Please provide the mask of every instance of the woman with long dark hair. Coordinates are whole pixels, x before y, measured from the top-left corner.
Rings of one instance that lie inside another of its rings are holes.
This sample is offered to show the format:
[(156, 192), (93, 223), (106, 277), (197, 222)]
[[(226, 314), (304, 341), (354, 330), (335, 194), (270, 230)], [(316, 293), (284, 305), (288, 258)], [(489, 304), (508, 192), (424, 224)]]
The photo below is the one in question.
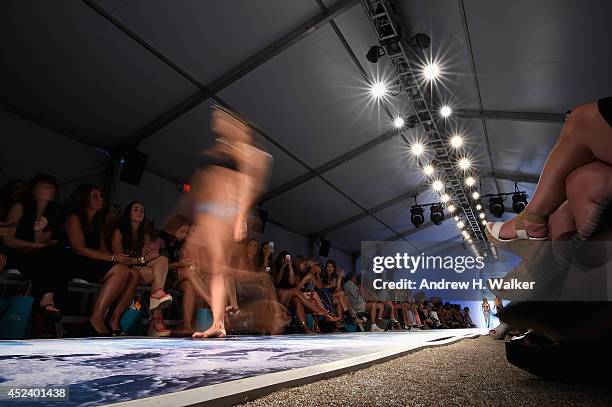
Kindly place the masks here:
[(130, 273), (128, 266), (137, 264), (137, 260), (125, 254), (112, 254), (103, 246), (102, 225), (93, 221), (95, 214), (104, 207), (104, 199), (100, 189), (93, 185), (80, 185), (67, 200), (67, 213), (65, 227), (70, 248), (68, 267), (70, 278), (80, 278), (93, 283), (102, 283), (101, 287), (91, 315), (88, 321), (87, 336), (106, 336), (110, 334), (105, 322), (104, 317), (111, 303), (116, 300), (125, 289)]
[(60, 310), (56, 307), (54, 294), (65, 290), (66, 280), (62, 278), (61, 273), (52, 268), (60, 266), (61, 247), (57, 243), (60, 225), (60, 215), (59, 206), (55, 203), (58, 187), (57, 181), (50, 175), (40, 173), (30, 180), (20, 201), (15, 203), (10, 207), (7, 217), (7, 223), (17, 227), (8, 229), (4, 241), (7, 258), (8, 267), (18, 269), (32, 284), (33, 292), (39, 301), (39, 306), (45, 315), (55, 320), (61, 319)]
[(336, 315), (353, 318), (355, 324), (360, 325), (364, 322), (358, 318), (350, 305), (347, 297), (342, 288), (342, 284), (344, 276), (343, 271), (338, 271), (336, 264), (333, 260), (329, 259), (326, 263), (325, 269), (322, 274), (317, 287), (320, 296), (327, 310), (336, 309)]
[(120, 320), (123, 313), (133, 296), (139, 283), (152, 284), (149, 310), (153, 312), (149, 327), (149, 336), (168, 336), (171, 332), (165, 328), (161, 310), (172, 303), (172, 296), (164, 291), (166, 276), (168, 272), (168, 258), (160, 255), (159, 250), (151, 250), (150, 245), (152, 240), (151, 233), (147, 228), (147, 223), (145, 219), (145, 208), (143, 202), (135, 201), (126, 206), (118, 226), (113, 233), (112, 242), (112, 252), (117, 255), (125, 254), (136, 260), (137, 264), (130, 266), (130, 275), (126, 283), (126, 288), (119, 298), (114, 312), (110, 320), (111, 331), (120, 333)]

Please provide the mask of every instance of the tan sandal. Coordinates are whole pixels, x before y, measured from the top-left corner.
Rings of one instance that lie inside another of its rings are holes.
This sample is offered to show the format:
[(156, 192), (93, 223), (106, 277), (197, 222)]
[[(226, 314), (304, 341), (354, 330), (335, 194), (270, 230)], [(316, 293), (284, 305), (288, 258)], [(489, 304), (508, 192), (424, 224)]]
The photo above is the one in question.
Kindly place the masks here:
[(525, 220), (532, 223), (542, 225), (548, 223), (548, 217), (543, 216), (530, 213), (524, 210), (515, 217), (516, 238), (508, 239), (503, 239), (499, 237), (501, 228), (505, 222), (494, 222), (491, 228), (487, 225), (485, 232), (489, 240), (495, 247), (507, 250), (513, 252), (523, 259), (532, 260), (537, 254), (545, 241), (549, 240), (548, 236), (540, 238), (532, 237), (528, 235), (523, 222)]

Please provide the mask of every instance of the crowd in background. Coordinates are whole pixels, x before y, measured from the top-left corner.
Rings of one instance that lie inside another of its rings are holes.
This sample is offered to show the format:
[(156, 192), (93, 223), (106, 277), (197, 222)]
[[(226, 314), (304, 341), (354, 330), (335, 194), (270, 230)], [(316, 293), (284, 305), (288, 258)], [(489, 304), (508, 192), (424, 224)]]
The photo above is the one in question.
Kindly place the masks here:
[[(93, 185), (80, 185), (61, 205), (58, 201), (58, 183), (52, 175), (39, 174), (28, 182), (13, 180), (6, 183), (0, 192), (0, 269), (16, 269), (31, 284), (36, 312), (48, 320), (59, 322), (68, 305), (64, 304), (68, 286), (73, 279), (81, 279), (100, 287), (83, 332), (85, 336), (125, 335), (120, 322), (125, 311), (132, 304), (138, 286), (150, 286), (148, 334), (154, 336), (189, 335), (194, 331), (198, 309), (209, 302), (206, 265), (201, 265), (187, 243), (195, 228), (188, 218), (180, 215), (171, 216), (158, 231), (147, 219), (145, 204), (136, 200), (122, 209), (119, 205), (105, 203), (102, 189)], [(346, 274), (330, 258), (323, 264), (317, 259), (311, 259), (285, 251), (276, 252), (274, 242), (259, 242), (252, 238), (238, 244), (228, 255), (231, 260), (226, 279), (228, 295), (226, 308), (230, 331), (242, 321), (249, 320), (249, 331), (269, 334), (327, 332), (346, 330), (376, 331), (474, 327), (468, 308), (442, 302), (439, 298), (415, 300), (405, 291), (371, 293), (354, 272)], [(170, 330), (165, 325), (164, 311), (179, 295), (181, 299), (182, 325)]]

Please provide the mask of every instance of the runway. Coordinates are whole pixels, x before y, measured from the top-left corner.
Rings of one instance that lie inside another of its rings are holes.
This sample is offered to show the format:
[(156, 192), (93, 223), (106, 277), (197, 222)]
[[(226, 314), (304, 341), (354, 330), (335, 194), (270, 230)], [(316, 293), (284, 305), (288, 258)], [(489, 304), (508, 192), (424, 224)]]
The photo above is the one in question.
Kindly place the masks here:
[[(136, 337), (45, 340), (0, 341), (0, 382), (2, 386), (31, 387), (69, 386), (69, 402), (62, 402), (61, 406), (85, 406), (102, 405), (152, 397), (174, 405), (189, 405), (196, 401), (222, 401), (226, 404), (255, 395), (268, 394), (277, 385), (302, 384), (374, 364), (420, 348), (448, 343), (486, 333), (484, 329), (460, 329), (431, 331), (279, 336), (234, 336), (223, 340), (157, 339)], [(139, 400), (129, 404), (150, 405), (151, 400)], [(15, 402), (0, 401), (0, 405), (9, 405)], [(28, 406), (45, 404), (28, 402)]]

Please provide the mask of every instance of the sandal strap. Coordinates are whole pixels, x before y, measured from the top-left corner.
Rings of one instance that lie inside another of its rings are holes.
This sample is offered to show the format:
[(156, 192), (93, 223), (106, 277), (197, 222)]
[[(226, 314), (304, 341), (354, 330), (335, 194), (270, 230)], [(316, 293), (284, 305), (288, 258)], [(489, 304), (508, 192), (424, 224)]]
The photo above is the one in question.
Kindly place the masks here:
[(162, 289), (164, 288), (158, 288), (152, 291), (151, 292), (151, 296), (155, 293), (159, 291), (163, 291), (162, 292), (165, 296), (167, 293)]
[(515, 221), (515, 225), (518, 238), (526, 240), (529, 238), (523, 221), (527, 221), (531, 223), (538, 224), (548, 224), (548, 217), (528, 212), (524, 210), (516, 216)]

